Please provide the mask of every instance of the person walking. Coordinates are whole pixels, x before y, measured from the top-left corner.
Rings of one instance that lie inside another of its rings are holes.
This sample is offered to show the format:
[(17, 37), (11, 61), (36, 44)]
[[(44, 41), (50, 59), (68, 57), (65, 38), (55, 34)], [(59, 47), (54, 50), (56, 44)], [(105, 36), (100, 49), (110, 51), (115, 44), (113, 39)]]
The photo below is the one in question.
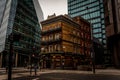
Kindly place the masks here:
[(62, 62), (62, 67), (64, 70), (64, 62)]
[(37, 74), (37, 65), (35, 63), (34, 67), (35, 77)]
[(32, 65), (30, 65), (30, 77), (32, 74)]
[(8, 66), (6, 66), (6, 74), (8, 71)]

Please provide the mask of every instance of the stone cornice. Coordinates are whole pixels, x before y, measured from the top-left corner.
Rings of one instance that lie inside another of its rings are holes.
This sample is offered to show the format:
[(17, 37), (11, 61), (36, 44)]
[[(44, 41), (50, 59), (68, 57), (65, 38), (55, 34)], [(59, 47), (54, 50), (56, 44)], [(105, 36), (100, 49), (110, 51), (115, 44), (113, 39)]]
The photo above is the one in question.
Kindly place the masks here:
[(50, 24), (58, 21), (62, 22), (66, 22), (72, 25), (80, 27), (80, 25), (74, 21), (73, 21), (71, 17), (71, 19), (65, 16), (61, 15), (59, 16), (57, 16), (46, 20), (41, 22), (42, 26)]

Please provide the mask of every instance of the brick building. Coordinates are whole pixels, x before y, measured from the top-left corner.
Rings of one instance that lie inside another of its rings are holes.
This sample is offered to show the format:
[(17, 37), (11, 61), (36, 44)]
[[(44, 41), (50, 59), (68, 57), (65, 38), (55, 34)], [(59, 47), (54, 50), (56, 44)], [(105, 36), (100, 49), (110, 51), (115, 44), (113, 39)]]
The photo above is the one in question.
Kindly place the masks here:
[(85, 64), (89, 64), (90, 62), (90, 56), (91, 36), (91, 32), (90, 23), (80, 17), (76, 17), (73, 19), (69, 17), (66, 15), (62, 15), (58, 16), (52, 15), (52, 18), (50, 15), (47, 20), (41, 22), (42, 28), (41, 37), (42, 35), (41, 50), (41, 56), (40, 60), (42, 68), (57, 68), (76, 69), (78, 65)]

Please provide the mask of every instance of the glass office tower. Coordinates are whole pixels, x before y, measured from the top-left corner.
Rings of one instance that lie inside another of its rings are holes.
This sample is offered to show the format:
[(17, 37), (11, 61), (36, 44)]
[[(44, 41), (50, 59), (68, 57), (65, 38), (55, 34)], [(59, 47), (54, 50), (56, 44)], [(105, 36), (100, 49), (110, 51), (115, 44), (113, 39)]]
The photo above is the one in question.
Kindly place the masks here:
[[(38, 58), (39, 57), (35, 57), (38, 56), (40, 52), (40, 30), (41, 32), (39, 21), (41, 20), (43, 19), (43, 14), (41, 9), (40, 6), (39, 7), (35, 7), (39, 5), (38, 1), (39, 0), (0, 0), (0, 67), (4, 67), (7, 66), (8, 62), (8, 57), (10, 46), (9, 36), (12, 34), (21, 34), (19, 42), (14, 42), (13, 45), (13, 53), (12, 60), (13, 66), (27, 66), (27, 64), (29, 64), (33, 62), (36, 62)], [(41, 16), (39, 16), (40, 20), (38, 20), (37, 14), (41, 14)], [(38, 10), (39, 8), (39, 11), (35, 11)], [(31, 60), (32, 59), (34, 60)]]
[(92, 29), (93, 27), (92, 33), (93, 31), (93, 36), (98, 39), (105, 45), (106, 43), (105, 29), (104, 18), (104, 11), (103, 4), (103, 0), (68, 0), (68, 13), (71, 17), (80, 16), (92, 23)]
[(108, 56), (105, 54), (107, 54), (106, 50), (107, 52), (106, 47), (106, 37), (105, 33), (106, 35), (105, 26), (104, 20), (105, 22), (104, 17), (104, 7), (103, 0), (68, 0), (68, 15), (72, 16), (70, 17), (80, 16), (89, 21), (92, 25), (92, 29), (93, 37), (97, 38), (103, 45), (105, 49), (104, 53), (105, 55), (105, 60), (106, 60), (105, 62), (109, 61), (107, 60)]

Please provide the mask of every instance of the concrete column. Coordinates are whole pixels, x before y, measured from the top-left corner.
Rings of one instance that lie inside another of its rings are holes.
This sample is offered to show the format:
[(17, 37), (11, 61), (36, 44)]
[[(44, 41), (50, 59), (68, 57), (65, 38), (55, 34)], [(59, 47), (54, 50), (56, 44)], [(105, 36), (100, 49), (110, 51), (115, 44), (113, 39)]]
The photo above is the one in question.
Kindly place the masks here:
[(3, 56), (1, 52), (0, 57), (0, 67), (2, 67), (2, 62)]
[(16, 53), (15, 60), (15, 67), (19, 66), (18, 65), (18, 53)]

